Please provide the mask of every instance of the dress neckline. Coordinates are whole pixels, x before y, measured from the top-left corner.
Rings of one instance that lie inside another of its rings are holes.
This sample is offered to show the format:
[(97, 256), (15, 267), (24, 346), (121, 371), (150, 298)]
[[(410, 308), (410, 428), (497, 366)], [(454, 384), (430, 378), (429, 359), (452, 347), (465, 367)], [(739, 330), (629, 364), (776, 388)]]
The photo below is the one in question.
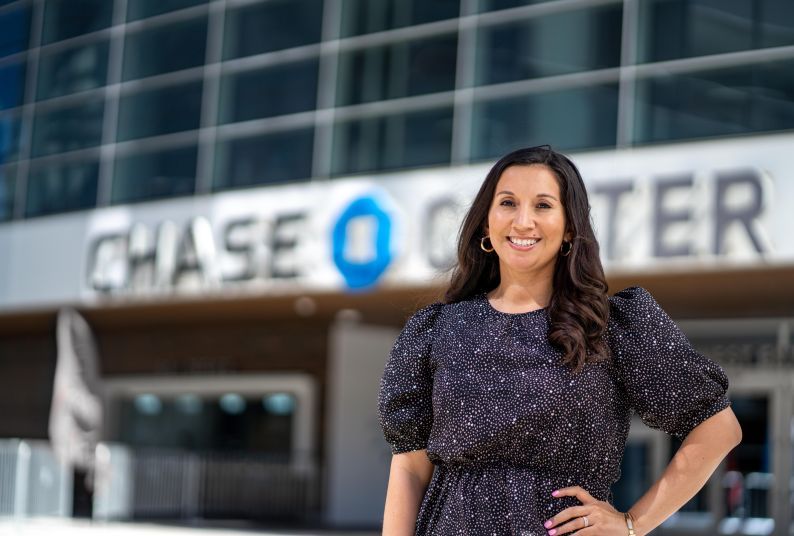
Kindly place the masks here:
[(481, 291), (479, 295), (481, 300), (483, 301), (487, 309), (499, 315), (510, 317), (514, 317), (529, 316), (541, 314), (545, 313), (548, 308), (548, 306), (524, 312), (512, 313), (501, 311), (495, 308), (491, 303), (487, 296), (487, 291)]

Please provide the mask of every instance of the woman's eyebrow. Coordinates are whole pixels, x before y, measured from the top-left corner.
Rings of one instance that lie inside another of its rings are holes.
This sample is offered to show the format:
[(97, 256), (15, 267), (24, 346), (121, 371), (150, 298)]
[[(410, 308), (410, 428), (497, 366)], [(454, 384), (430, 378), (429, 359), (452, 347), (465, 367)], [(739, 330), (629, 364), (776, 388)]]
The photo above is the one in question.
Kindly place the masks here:
[[(554, 201), (558, 201), (557, 198), (550, 194), (546, 193), (540, 193), (535, 196), (537, 197), (546, 197), (556, 200)], [(497, 195), (505, 194), (510, 195), (515, 195), (513, 192), (509, 191), (501, 191), (496, 194)]]

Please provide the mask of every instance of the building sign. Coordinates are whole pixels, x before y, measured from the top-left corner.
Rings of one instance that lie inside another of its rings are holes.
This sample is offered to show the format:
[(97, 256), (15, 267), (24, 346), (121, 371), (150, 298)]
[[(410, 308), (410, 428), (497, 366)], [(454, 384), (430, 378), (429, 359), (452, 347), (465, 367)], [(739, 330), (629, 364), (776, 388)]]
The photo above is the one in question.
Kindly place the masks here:
[[(0, 246), (13, 245), (12, 266), (0, 268), (0, 308), (46, 300), (85, 301), (184, 294), (280, 292), (338, 289), (350, 292), (365, 291), (379, 285), (420, 285), (444, 276), (454, 261), (459, 224), (488, 170), (488, 164), (450, 169), (419, 170), (384, 176), (278, 186), (222, 193), (211, 196), (115, 207), (0, 226)], [(792, 136), (773, 137), (574, 155), (588, 188), (593, 220), (606, 270), (641, 271), (672, 265), (692, 270), (713, 265), (794, 262), (794, 247), (786, 237), (794, 219), (786, 208), (794, 203), (794, 174), (785, 163)]]

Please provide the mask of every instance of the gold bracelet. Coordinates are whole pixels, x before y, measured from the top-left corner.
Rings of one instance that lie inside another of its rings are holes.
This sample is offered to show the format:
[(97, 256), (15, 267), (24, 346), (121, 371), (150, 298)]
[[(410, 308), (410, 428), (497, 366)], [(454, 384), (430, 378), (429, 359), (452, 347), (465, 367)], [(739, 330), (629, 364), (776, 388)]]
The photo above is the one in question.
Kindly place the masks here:
[(634, 531), (633, 520), (631, 515), (629, 512), (625, 512), (624, 515), (628, 530), (628, 536), (636, 536), (635, 529)]

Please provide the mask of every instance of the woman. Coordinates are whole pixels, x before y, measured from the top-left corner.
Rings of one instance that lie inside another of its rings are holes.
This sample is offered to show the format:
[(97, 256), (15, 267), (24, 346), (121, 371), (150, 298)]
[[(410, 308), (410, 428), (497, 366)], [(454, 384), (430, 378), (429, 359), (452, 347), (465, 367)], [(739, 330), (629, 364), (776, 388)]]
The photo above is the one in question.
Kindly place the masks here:
[[(569, 159), (546, 146), (518, 150), (501, 158), (491, 169), (466, 215), (459, 238), (458, 260), (443, 301), (423, 307), (410, 318), (396, 340), (383, 373), (378, 400), (380, 424), (393, 453), (383, 523), (383, 535), (559, 535), (575, 532), (580, 536), (646, 535), (695, 495), (729, 451), (741, 442), (741, 429), (727, 399), (728, 380), (722, 368), (698, 352), (645, 289), (631, 286), (609, 297), (597, 243), (591, 226), (588, 196), (578, 170)], [(614, 509), (610, 487), (618, 478), (632, 410), (649, 426), (685, 440), (658, 481), (625, 513)]]

